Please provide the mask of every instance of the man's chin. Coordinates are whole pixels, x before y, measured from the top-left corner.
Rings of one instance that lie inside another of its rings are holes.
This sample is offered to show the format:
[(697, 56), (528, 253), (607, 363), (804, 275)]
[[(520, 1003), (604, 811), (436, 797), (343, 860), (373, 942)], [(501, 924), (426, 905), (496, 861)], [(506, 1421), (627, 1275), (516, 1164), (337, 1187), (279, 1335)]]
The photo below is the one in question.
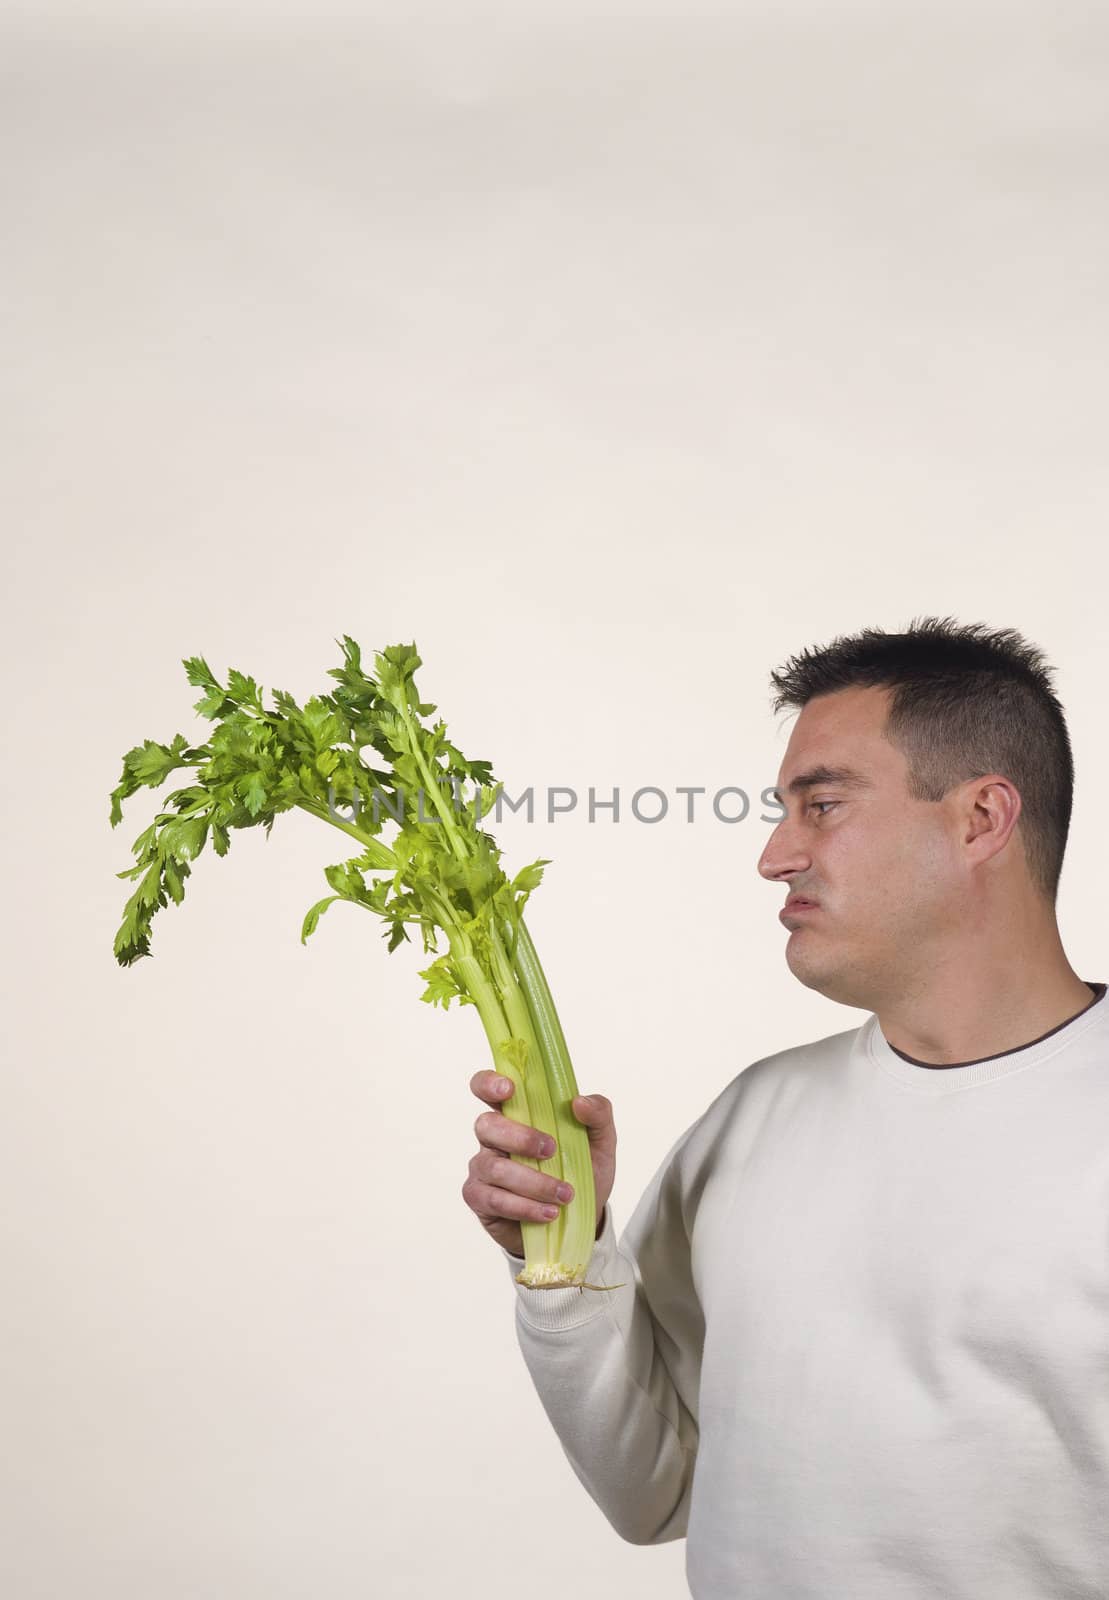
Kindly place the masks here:
[(823, 960), (815, 942), (808, 937), (809, 929), (798, 929), (787, 942), (785, 952), (786, 962), (793, 976), (805, 986), (831, 999), (839, 999), (836, 991), (840, 988), (838, 963), (829, 960), (829, 952), (825, 951)]
[(800, 929), (792, 933), (786, 944), (785, 957), (787, 965), (794, 976), (807, 985), (815, 987), (817, 981), (822, 974), (822, 965), (816, 957), (815, 952), (806, 949), (806, 930)]
[(790, 963), (790, 970), (792, 974), (803, 986), (828, 998), (836, 998), (829, 986), (829, 981), (822, 975), (816, 972), (798, 968)]
[(863, 1010), (873, 1010), (868, 993), (861, 993), (858, 970), (846, 970), (843, 960), (826, 959), (822, 962), (815, 947), (807, 951), (804, 940), (791, 939), (786, 945), (786, 961), (791, 973), (802, 985), (836, 1003)]

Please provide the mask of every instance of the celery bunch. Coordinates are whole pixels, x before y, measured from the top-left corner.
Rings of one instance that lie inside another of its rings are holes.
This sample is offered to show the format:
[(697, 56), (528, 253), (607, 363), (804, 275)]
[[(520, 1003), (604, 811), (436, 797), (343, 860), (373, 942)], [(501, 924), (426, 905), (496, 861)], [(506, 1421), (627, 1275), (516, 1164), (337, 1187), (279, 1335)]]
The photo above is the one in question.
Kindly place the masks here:
[[(176, 791), (132, 847), (137, 863), (117, 876), (138, 881), (113, 944), (116, 959), (124, 968), (150, 953), (150, 925), (157, 908), (183, 900), (185, 882), (209, 835), (217, 856), (228, 853), (231, 829), (264, 826), (268, 838), (276, 814), (298, 807), (355, 839), (360, 853), (324, 870), (332, 893), (309, 908), (300, 931), (305, 944), (328, 907), (340, 899), (382, 918), (390, 954), (418, 927), (425, 953), (437, 956), (419, 975), (427, 983), (421, 999), (447, 1009), (453, 999), (477, 1008), (498, 1071), (515, 1084), (503, 1114), (553, 1135), (558, 1149), (550, 1160), (512, 1157), (571, 1182), (575, 1197), (551, 1223), (522, 1222), (526, 1264), (516, 1281), (535, 1289), (582, 1285), (596, 1232), (595, 1193), (587, 1133), (570, 1111), (577, 1088), (562, 1029), (522, 912), (549, 862), (538, 859), (508, 879), (493, 838), (479, 826), (502, 790), (486, 760), (467, 760), (448, 738), (444, 722), (425, 723), (437, 706), (420, 701), (413, 676), (422, 663), (414, 644), (391, 646), (375, 656), (372, 676), (363, 670), (359, 644), (343, 635), (344, 664), (328, 671), (339, 686), (298, 706), (289, 694), (274, 689), (269, 710), (254, 680), (232, 669), (222, 685), (201, 656), (183, 660), (189, 682), (204, 691), (195, 711), (215, 725), (208, 743), (194, 746), (178, 733), (167, 746), (148, 739), (125, 754), (121, 781), (111, 795), (111, 826), (122, 821), (121, 803), (143, 785), (156, 789), (178, 768), (193, 768), (191, 784)], [(469, 802), (459, 792), (467, 780), (476, 788)], [(395, 828), (387, 843), (380, 835), (387, 824)]]

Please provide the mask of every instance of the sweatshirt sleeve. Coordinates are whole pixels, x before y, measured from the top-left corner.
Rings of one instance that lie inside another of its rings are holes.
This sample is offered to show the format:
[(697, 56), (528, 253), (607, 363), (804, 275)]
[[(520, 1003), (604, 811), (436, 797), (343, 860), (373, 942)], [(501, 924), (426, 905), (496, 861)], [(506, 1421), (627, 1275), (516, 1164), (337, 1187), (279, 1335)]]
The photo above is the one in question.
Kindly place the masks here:
[[(698, 1435), (697, 1401), (704, 1336), (704, 1319), (693, 1281), (690, 1242), (675, 1155), (680, 1139), (646, 1189), (618, 1244), (609, 1205), (586, 1275), (587, 1281), (608, 1288), (536, 1290), (517, 1284), (516, 1325), (519, 1346), (542, 1404), (574, 1472), (617, 1533), (630, 1543), (646, 1545), (673, 1541), (686, 1535)], [(523, 1260), (504, 1251), (514, 1280)]]

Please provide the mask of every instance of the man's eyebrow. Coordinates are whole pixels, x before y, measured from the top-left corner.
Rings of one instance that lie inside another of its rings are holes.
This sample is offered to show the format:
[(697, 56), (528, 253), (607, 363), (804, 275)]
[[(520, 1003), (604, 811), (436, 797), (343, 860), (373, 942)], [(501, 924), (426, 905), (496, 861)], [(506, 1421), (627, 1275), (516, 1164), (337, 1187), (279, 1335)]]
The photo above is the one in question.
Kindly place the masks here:
[[(826, 784), (858, 790), (874, 787), (872, 781), (854, 769), (819, 765), (793, 778), (787, 787), (791, 794), (797, 794), (811, 788)], [(784, 802), (780, 791), (776, 786), (770, 792), (772, 798), (780, 804)]]

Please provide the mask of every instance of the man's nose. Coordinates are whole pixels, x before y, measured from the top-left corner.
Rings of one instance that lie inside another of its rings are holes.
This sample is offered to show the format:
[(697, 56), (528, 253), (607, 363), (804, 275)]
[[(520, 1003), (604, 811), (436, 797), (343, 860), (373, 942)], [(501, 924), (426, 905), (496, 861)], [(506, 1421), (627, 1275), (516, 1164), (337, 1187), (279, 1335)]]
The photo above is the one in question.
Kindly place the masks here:
[(810, 855), (796, 834), (790, 827), (787, 820), (782, 820), (773, 831), (757, 863), (757, 870), (767, 881), (773, 881), (789, 874), (807, 870), (810, 865)]

